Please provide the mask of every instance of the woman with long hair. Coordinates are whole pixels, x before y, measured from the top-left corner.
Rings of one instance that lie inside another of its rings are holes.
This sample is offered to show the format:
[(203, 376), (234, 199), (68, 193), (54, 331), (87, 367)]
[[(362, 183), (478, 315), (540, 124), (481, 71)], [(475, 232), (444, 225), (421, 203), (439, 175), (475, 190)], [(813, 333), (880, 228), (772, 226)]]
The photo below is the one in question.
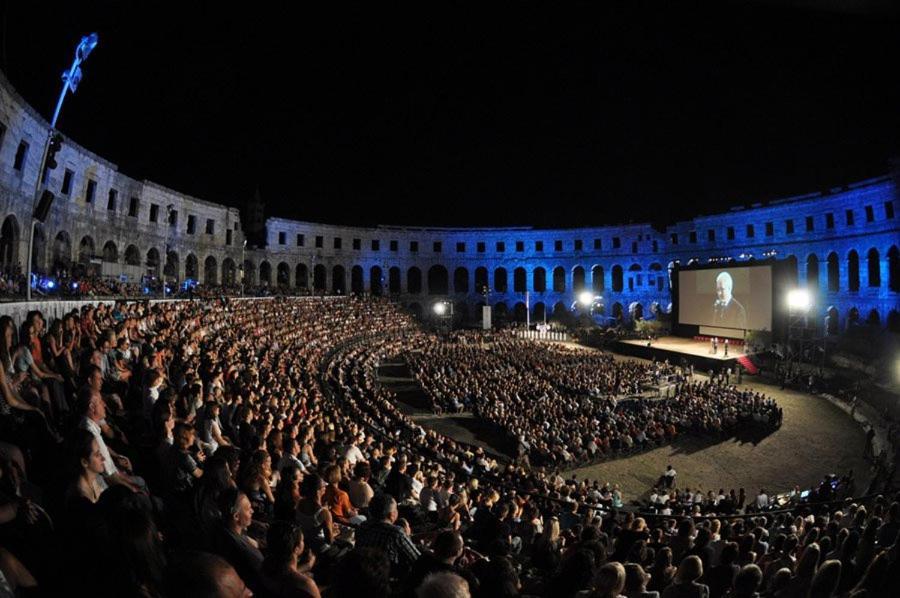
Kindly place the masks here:
[(269, 528), (267, 535), (267, 545), (266, 556), (262, 566), (262, 574), (263, 584), (272, 596), (280, 597), (295, 596), (307, 598), (318, 598), (320, 594), (317, 585), (306, 573), (311, 569), (315, 562), (314, 554), (306, 550), (302, 529), (296, 523), (289, 521), (276, 521)]
[(304, 477), (300, 487), (301, 497), (297, 505), (296, 517), (311, 548), (318, 554), (327, 549), (335, 539), (335, 532), (331, 512), (323, 503), (323, 497), (327, 487), (323, 479), (315, 474), (309, 474)]
[(244, 464), (243, 471), (239, 474), (238, 487), (249, 497), (255, 513), (260, 520), (266, 521), (272, 519), (275, 499), (271, 486), (272, 475), (271, 464), (271, 457), (266, 450), (257, 449)]
[(72, 432), (71, 444), (73, 464), (73, 479), (68, 493), (70, 502), (80, 499), (85, 500), (92, 504), (96, 504), (108, 486), (102, 474), (105, 472), (103, 456), (99, 445), (91, 432), (79, 428)]
[(562, 553), (563, 541), (560, 534), (560, 525), (558, 517), (554, 516), (548, 519), (545, 524), (541, 534), (535, 541), (532, 550), (531, 564), (536, 567), (545, 571), (555, 571), (561, 561)]
[(300, 492), (300, 485), (304, 477), (302, 472), (297, 464), (290, 464), (281, 469), (281, 476), (274, 493), (275, 497), (274, 508), (274, 516), (276, 520), (285, 521), (294, 521), (297, 505), (301, 497)]

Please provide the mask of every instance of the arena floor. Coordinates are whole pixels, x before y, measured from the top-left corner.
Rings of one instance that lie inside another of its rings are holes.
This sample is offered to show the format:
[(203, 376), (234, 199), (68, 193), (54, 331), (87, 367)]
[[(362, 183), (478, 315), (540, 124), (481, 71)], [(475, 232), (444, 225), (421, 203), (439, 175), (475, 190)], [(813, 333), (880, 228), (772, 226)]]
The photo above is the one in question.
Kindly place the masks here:
[[(678, 473), (678, 486), (693, 488), (699, 485), (704, 491), (745, 487), (748, 496), (755, 496), (761, 487), (772, 493), (786, 492), (796, 484), (802, 488), (814, 486), (828, 473), (844, 474), (852, 468), (855, 474), (857, 491), (863, 491), (869, 482), (869, 465), (862, 457), (865, 441), (864, 431), (846, 413), (822, 398), (751, 381), (744, 385), (773, 396), (784, 409), (784, 422), (780, 429), (764, 437), (738, 436), (716, 443), (696, 438), (683, 438), (670, 445), (630, 457), (574, 470), (565, 473), (619, 484), (627, 501), (645, 496), (670, 463)], [(510, 448), (497, 444), (496, 436), (469, 415), (457, 416), (435, 416), (422, 409), (421, 391), (409, 377), (403, 366), (393, 365), (382, 369), (381, 378), (399, 392), (402, 408), (422, 425), (461, 441), (483, 446), (494, 453), (508, 453)]]

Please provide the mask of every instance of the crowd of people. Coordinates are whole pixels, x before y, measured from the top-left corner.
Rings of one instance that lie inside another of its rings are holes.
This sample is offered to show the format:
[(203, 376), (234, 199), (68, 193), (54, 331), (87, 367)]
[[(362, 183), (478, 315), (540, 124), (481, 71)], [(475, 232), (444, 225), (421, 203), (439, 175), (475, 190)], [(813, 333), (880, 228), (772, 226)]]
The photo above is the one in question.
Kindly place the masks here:
[[(718, 436), (749, 425), (770, 429), (781, 425), (782, 412), (774, 400), (754, 391), (740, 389), (724, 377), (694, 383), (682, 368), (663, 363), (643, 363), (632, 360), (619, 360), (604, 352), (592, 352), (494, 334), (487, 343), (480, 336), (460, 335), (448, 342), (432, 335), (426, 341), (413, 344), (404, 353), (411, 370), (426, 391), (436, 410), (471, 411), (478, 417), (495, 425), (517, 442), (522, 456), (535, 466), (571, 466), (655, 446), (673, 440), (678, 434), (691, 433)], [(663, 380), (673, 380), (667, 397), (647, 396), (646, 387), (659, 389)]]
[[(678, 519), (678, 513), (645, 519), (613, 509), (615, 489), (591, 480), (571, 480), (521, 461), (505, 463), (421, 426), (401, 412), (392, 393), (377, 383), (377, 364), (409, 347), (427, 347), (431, 340), (402, 308), (382, 298), (341, 298), (237, 300), (225, 298), (165, 303), (129, 302), (84, 307), (50, 323), (34, 311), (21, 323), (0, 319), (0, 596), (89, 594), (100, 596), (457, 596), (648, 596), (751, 596), (763, 591), (774, 597), (862, 595), (888, 596), (899, 568), (900, 505), (889, 497), (834, 507), (801, 506), (788, 513), (747, 515), (734, 519)], [(753, 401), (732, 390), (686, 383), (679, 392), (687, 404), (710, 401), (713, 408), (691, 407), (693, 422), (704, 424), (742, 414)], [(541, 379), (556, 393), (569, 365), (563, 362)], [(605, 393), (600, 377), (576, 382)], [(606, 419), (617, 418), (620, 408), (601, 396), (607, 405)], [(643, 407), (626, 416), (644, 422)]]

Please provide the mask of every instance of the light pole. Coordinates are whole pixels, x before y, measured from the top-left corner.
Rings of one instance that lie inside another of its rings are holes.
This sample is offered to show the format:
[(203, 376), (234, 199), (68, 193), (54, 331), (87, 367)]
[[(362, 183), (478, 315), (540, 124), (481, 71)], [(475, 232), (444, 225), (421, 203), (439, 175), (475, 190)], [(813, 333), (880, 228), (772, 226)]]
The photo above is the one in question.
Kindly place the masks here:
[(245, 263), (245, 250), (247, 245), (247, 241), (248, 240), (244, 239), (242, 244), (241, 253), (240, 276), (240, 296), (243, 297), (244, 295)]
[(81, 80), (82, 74), (80, 66), (87, 58), (90, 53), (96, 46), (98, 42), (98, 36), (96, 32), (89, 35), (82, 37), (75, 51), (75, 57), (69, 70), (63, 73), (62, 77), (64, 84), (51, 121), (36, 177), (33, 199), (27, 261), (26, 300), (31, 301), (31, 281), (34, 237), (37, 220), (34, 213), (34, 209), (37, 203), (48, 155), (50, 144), (55, 132), (56, 125), (66, 94), (70, 89), (74, 93)]
[(168, 204), (166, 208), (166, 216), (164, 242), (164, 252), (161, 281), (162, 281), (162, 297), (164, 301), (167, 297), (166, 280), (166, 268), (168, 264), (169, 250), (168, 242), (169, 238), (169, 230), (171, 226), (171, 215), (174, 208), (174, 204)]

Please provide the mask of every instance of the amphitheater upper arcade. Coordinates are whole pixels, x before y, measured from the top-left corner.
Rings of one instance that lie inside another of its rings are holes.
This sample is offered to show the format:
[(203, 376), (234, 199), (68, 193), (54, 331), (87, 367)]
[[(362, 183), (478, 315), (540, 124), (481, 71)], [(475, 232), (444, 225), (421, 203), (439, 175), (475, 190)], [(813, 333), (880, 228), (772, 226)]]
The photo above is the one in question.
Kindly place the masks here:
[[(36, 228), (34, 264), (38, 271), (50, 272), (80, 264), (109, 275), (125, 274), (135, 279), (149, 272), (180, 280), (189, 278), (213, 284), (238, 282), (243, 268), (245, 282), (342, 292), (363, 291), (394, 293), (407, 302), (425, 304), (430, 298), (450, 296), (471, 307), (483, 301), (522, 316), (528, 291), (534, 317), (571, 304), (581, 288), (603, 295), (608, 315), (651, 315), (654, 304), (666, 309), (670, 301), (668, 269), (675, 263), (785, 259), (796, 263), (796, 283), (816, 290), (820, 312), (830, 309), (841, 323), (870, 320), (896, 328), (900, 286), (900, 221), (897, 217), (897, 184), (887, 176), (820, 193), (678, 222), (661, 231), (645, 224), (554, 230), (526, 228), (453, 229), (402, 227), (344, 227), (273, 218), (267, 219), (267, 248), (243, 250), (244, 236), (238, 210), (185, 195), (148, 181), (137, 181), (119, 172), (116, 166), (67, 139), (45, 184), (57, 197), (47, 221)], [(0, 75), (0, 266), (25, 265), (34, 187), (48, 124)]]

